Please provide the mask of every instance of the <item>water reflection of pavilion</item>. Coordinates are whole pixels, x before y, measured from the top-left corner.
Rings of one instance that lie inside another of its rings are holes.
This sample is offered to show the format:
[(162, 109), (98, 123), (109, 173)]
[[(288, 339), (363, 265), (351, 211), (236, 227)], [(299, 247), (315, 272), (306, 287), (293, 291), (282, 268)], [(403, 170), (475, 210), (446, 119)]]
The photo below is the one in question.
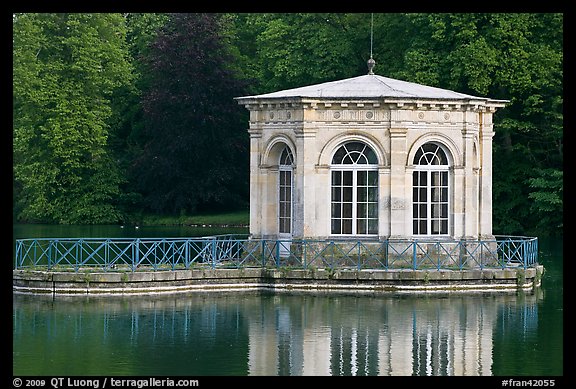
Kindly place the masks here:
[[(275, 314), (248, 319), (249, 335), (249, 375), (386, 375), (410, 376), (415, 375), (482, 376), (492, 375), (493, 333), (499, 317), (506, 311), (500, 308), (505, 304), (509, 305), (511, 296), (498, 296), (494, 300), (501, 300), (500, 304), (480, 298), (472, 303), (467, 299), (457, 297), (412, 299), (399, 301), (394, 299), (374, 300), (372, 307), (359, 316), (347, 309), (340, 311), (336, 308), (329, 315), (323, 307), (315, 307), (313, 302), (306, 309), (292, 310), (286, 306), (274, 307)], [(522, 320), (529, 326), (537, 326), (537, 305), (533, 303), (522, 307)], [(370, 315), (381, 317), (371, 321)], [(375, 326), (374, 322), (381, 322), (381, 326)]]
[(374, 297), (293, 295), (228, 295), (195, 294), (124, 299), (92, 298), (88, 305), (81, 297), (61, 298), (56, 305), (49, 299), (25, 296), (14, 299), (14, 342), (21, 355), (35, 355), (38, 349), (51, 350), (58, 358), (43, 358), (36, 362), (51, 370), (53, 359), (63, 358), (70, 365), (82, 365), (88, 344), (92, 355), (107, 355), (112, 352), (116, 358), (99, 360), (104, 370), (109, 372), (119, 366), (114, 361), (123, 360), (131, 366), (145, 366), (149, 368), (168, 360), (170, 374), (222, 374), (224, 366), (235, 366), (236, 371), (251, 375), (449, 375), (459, 376), (490, 375), (497, 369), (498, 339), (513, 336), (528, 336), (537, 332), (538, 320), (537, 295), (519, 295), (424, 297)]

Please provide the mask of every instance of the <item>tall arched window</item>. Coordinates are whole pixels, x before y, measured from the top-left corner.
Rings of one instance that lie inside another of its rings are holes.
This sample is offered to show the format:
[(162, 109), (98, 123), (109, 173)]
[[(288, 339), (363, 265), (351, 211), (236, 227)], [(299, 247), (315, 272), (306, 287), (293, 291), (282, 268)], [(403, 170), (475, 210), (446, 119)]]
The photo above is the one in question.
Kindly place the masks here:
[(279, 234), (292, 234), (292, 178), (294, 161), (292, 153), (289, 147), (286, 146), (280, 155), (279, 166), (279, 187), (278, 210), (278, 218)]
[(432, 143), (426, 143), (418, 149), (414, 158), (415, 169), (413, 173), (413, 235), (448, 235), (449, 231), (449, 163), (445, 152), (438, 144)]
[(375, 152), (366, 144), (356, 141), (346, 143), (338, 149), (332, 158), (331, 175), (331, 233), (335, 235), (378, 235), (378, 161)]

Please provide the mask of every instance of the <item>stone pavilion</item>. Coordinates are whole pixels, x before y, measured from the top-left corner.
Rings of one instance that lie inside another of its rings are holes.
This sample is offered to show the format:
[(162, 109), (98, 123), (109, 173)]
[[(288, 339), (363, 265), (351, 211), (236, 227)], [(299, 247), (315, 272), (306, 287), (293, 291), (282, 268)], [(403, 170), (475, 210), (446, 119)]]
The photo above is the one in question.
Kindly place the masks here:
[(235, 98), (250, 111), (250, 235), (257, 239), (338, 239), (399, 240), (412, 239), (467, 240), (492, 239), (492, 160), (493, 116), (496, 110), (505, 106), (506, 100), (496, 100), (384, 77), (373, 73), (373, 62), (369, 62), (369, 71), (366, 75), (270, 93)]

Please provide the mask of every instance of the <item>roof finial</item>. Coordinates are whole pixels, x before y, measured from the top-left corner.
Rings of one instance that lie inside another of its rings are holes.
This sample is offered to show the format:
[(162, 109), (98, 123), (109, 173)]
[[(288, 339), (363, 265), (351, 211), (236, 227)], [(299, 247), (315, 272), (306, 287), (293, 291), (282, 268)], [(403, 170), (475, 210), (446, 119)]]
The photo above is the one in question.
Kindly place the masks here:
[(370, 44), (370, 58), (367, 62), (368, 68), (368, 72), (369, 76), (374, 74), (373, 69), (375, 65), (375, 61), (373, 58), (373, 12), (371, 15), (371, 23)]
[(375, 65), (375, 61), (372, 57), (367, 61), (368, 69), (368, 73), (369, 75), (373, 75), (374, 74), (373, 69)]

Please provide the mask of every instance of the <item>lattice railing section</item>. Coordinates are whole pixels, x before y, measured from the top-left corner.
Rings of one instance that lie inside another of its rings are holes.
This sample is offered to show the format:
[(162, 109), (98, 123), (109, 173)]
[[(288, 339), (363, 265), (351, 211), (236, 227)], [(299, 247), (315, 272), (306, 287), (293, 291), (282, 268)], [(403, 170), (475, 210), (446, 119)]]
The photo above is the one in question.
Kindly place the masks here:
[(106, 271), (119, 270), (136, 271), (140, 269), (162, 270), (187, 269), (199, 267), (220, 268), (241, 268), (246, 267), (312, 269), (381, 269), (385, 270), (402, 269), (458, 270), (476, 268), (486, 268), (529, 267), (537, 264), (538, 252), (537, 238), (500, 236), (492, 240), (390, 240), (383, 241), (343, 240), (260, 240), (237, 236), (225, 235), (221, 236), (199, 238), (117, 239), (21, 239), (16, 241), (15, 254), (15, 268), (40, 268), (77, 270), (87, 268), (98, 268)]

